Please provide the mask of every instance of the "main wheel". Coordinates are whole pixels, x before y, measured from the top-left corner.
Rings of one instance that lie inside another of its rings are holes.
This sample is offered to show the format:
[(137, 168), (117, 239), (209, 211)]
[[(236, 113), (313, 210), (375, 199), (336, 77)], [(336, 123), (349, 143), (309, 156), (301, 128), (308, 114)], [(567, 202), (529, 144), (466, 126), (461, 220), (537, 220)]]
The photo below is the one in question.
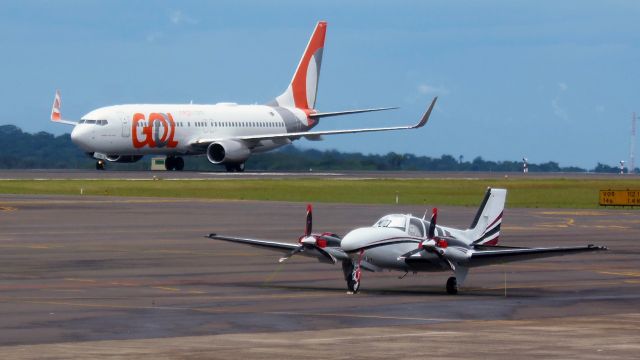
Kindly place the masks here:
[(451, 277), (447, 279), (446, 287), (447, 293), (451, 295), (454, 295), (458, 293), (458, 289), (457, 280), (455, 277)]
[(182, 157), (176, 157), (175, 160), (175, 170), (178, 171), (182, 171), (184, 168), (184, 161)]
[(104, 160), (98, 160), (96, 163), (96, 170), (105, 170), (105, 164)]
[(235, 170), (235, 164), (225, 164), (226, 171), (229, 172), (234, 172)]
[(245, 163), (240, 163), (236, 165), (236, 171), (239, 172), (244, 172), (245, 170)]
[(171, 171), (176, 169), (176, 158), (171, 156), (167, 156), (165, 160), (165, 168), (167, 171)]

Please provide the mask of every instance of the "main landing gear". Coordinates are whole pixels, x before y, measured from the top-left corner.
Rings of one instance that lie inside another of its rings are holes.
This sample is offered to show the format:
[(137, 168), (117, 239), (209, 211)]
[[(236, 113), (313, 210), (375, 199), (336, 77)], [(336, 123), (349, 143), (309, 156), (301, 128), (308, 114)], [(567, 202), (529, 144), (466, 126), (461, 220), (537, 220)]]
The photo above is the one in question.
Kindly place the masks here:
[(105, 170), (105, 161), (101, 159), (96, 161), (96, 170)]
[(169, 171), (175, 170), (176, 171), (182, 171), (184, 168), (184, 161), (182, 157), (180, 157), (168, 156), (165, 160), (165, 169)]
[(361, 276), (360, 267), (352, 261), (350, 260), (342, 260), (342, 267), (345, 279), (347, 283), (347, 287), (349, 292), (354, 294), (358, 292), (360, 288), (360, 284)]
[(245, 163), (228, 163), (230, 164), (225, 164), (226, 171), (229, 172), (244, 172), (245, 168)]

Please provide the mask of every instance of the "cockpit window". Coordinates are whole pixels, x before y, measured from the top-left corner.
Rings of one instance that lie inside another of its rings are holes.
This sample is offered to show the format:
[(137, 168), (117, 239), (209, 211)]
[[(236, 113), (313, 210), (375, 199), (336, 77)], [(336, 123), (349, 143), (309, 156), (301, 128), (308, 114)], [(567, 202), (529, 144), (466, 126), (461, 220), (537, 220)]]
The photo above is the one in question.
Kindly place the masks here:
[(83, 119), (78, 122), (80, 124), (93, 124), (101, 126), (104, 126), (108, 124), (108, 121), (106, 120), (95, 120)]
[(410, 221), (408, 229), (408, 234), (412, 236), (419, 237), (424, 237), (424, 229), (423, 222), (420, 220), (416, 218), (411, 218)]
[(374, 226), (379, 227), (396, 228), (400, 229), (404, 231), (406, 224), (406, 216), (402, 215), (389, 215), (380, 219)]

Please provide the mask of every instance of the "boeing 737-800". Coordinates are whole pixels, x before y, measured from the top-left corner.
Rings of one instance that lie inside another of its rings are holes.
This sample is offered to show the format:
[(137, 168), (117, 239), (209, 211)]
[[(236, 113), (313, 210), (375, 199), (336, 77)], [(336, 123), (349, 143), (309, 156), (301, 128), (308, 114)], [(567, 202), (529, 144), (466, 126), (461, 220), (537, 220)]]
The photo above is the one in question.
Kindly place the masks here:
[(312, 140), (319, 140), (324, 135), (396, 130), (420, 128), (426, 124), (437, 99), (435, 97), (417, 125), (407, 126), (320, 131), (310, 131), (324, 117), (386, 110), (392, 108), (376, 108), (322, 113), (314, 109), (327, 24), (322, 21), (317, 24), (291, 81), (284, 92), (266, 105), (240, 105), (233, 103), (221, 103), (210, 105), (186, 104), (138, 104), (118, 105), (99, 108), (83, 116), (79, 122), (64, 120), (61, 115), (61, 94), (56, 91), (51, 114), (51, 121), (75, 126), (71, 133), (71, 140), (90, 156), (97, 159), (96, 168), (103, 171), (106, 162), (136, 162), (146, 155), (166, 155), (165, 166), (167, 170), (183, 170), (184, 164), (183, 155), (205, 155), (211, 163), (224, 165), (228, 171), (243, 171), (245, 162), (251, 154), (276, 149), (302, 137)]

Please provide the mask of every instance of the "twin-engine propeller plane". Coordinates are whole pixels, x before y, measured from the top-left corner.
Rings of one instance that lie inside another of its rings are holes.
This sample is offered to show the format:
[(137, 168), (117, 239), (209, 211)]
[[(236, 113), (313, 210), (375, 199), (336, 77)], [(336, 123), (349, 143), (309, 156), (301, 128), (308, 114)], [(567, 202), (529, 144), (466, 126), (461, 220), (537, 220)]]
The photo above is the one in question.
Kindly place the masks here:
[(329, 112), (320, 112), (315, 109), (316, 95), (321, 66), (327, 23), (322, 21), (317, 24), (290, 83), (284, 92), (265, 105), (240, 105), (233, 103), (221, 103), (210, 105), (182, 104), (140, 104), (118, 105), (99, 108), (90, 112), (77, 121), (64, 120), (61, 115), (61, 95), (56, 91), (51, 114), (51, 121), (75, 126), (71, 133), (71, 140), (90, 156), (97, 159), (96, 168), (104, 171), (105, 162), (136, 162), (146, 155), (166, 155), (165, 166), (167, 170), (182, 170), (184, 166), (183, 155), (205, 155), (211, 163), (224, 165), (228, 171), (244, 171), (244, 164), (251, 154), (276, 149), (303, 137), (309, 140), (321, 140), (323, 135), (414, 129), (425, 125), (436, 101), (435, 97), (425, 114), (416, 125), (374, 128), (320, 131), (311, 131), (321, 118), (393, 109), (389, 108), (379, 108)]
[(427, 272), (450, 271), (455, 274), (446, 281), (446, 291), (450, 294), (457, 294), (458, 288), (464, 281), (470, 268), (488, 265), (578, 253), (605, 250), (604, 246), (595, 246), (530, 248), (498, 246), (498, 242), (507, 190), (503, 189), (493, 189), (489, 188), (479, 209), (469, 228), (464, 230), (437, 225), (437, 208), (433, 209), (430, 221), (407, 214), (390, 214), (379, 219), (373, 226), (360, 228), (351, 231), (342, 238), (332, 232), (312, 233), (312, 207), (308, 204), (305, 234), (298, 239), (297, 244), (210, 234), (209, 238), (254, 246), (283, 253), (280, 263), (297, 254), (318, 258), (321, 262), (334, 264), (340, 260), (349, 293), (359, 292), (361, 280), (361, 268), (370, 271), (395, 270), (406, 272)]

